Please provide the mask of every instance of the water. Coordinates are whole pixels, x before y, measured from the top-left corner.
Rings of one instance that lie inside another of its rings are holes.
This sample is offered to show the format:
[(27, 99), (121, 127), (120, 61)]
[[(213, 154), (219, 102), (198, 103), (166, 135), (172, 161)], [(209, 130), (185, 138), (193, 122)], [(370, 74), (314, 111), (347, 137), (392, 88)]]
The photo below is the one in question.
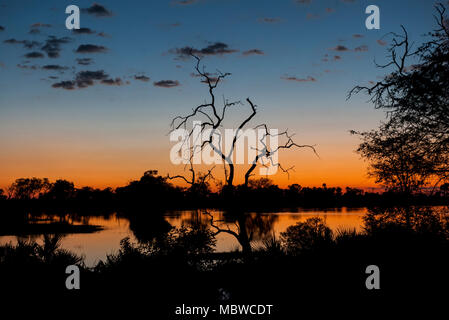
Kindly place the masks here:
[[(337, 208), (335, 209), (299, 209), (295, 211), (288, 211), (265, 213), (248, 213), (243, 220), (238, 221), (221, 211), (213, 210), (208, 210), (209, 215), (200, 210), (190, 210), (166, 212), (163, 216), (151, 217), (151, 213), (146, 213), (145, 218), (125, 218), (116, 213), (104, 216), (90, 216), (74, 219), (67, 215), (62, 219), (73, 225), (87, 224), (101, 226), (103, 230), (87, 233), (70, 233), (65, 235), (61, 242), (61, 247), (85, 257), (85, 263), (89, 266), (94, 266), (98, 261), (106, 259), (107, 254), (116, 253), (120, 247), (120, 240), (126, 237), (130, 238), (132, 242), (137, 242), (145, 233), (153, 234), (160, 229), (164, 229), (168, 226), (167, 222), (174, 227), (196, 223), (201, 223), (215, 230), (210, 224), (213, 216), (213, 224), (221, 229), (237, 232), (243, 225), (253, 237), (252, 246), (257, 248), (263, 240), (274, 235), (277, 237), (290, 226), (311, 217), (321, 217), (332, 230), (345, 229), (355, 229), (359, 232), (362, 228), (363, 222), (362, 218), (368, 210), (364, 208)], [(239, 241), (231, 234), (222, 232), (216, 236), (216, 252), (224, 252), (240, 249)], [(15, 244), (20, 237), (16, 235), (0, 236), (0, 245), (10, 242)], [(41, 235), (20, 236), (21, 239), (32, 239), (41, 244)], [(45, 218), (54, 218), (48, 214)]]

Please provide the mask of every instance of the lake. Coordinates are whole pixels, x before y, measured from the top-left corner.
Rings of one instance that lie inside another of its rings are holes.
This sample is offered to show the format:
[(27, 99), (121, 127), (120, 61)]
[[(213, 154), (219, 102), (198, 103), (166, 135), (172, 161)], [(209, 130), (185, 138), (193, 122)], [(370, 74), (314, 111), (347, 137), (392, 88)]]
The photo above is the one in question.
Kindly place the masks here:
[[(343, 208), (330, 209), (301, 209), (277, 212), (259, 213), (248, 213), (240, 224), (236, 222), (234, 218), (222, 211), (216, 210), (208, 210), (208, 215), (202, 210), (169, 211), (161, 215), (157, 213), (157, 218), (148, 217), (152, 213), (148, 213), (144, 220), (125, 217), (117, 213), (100, 216), (92, 216), (74, 217), (68, 214), (63, 216), (46, 215), (40, 218), (40, 223), (44, 224), (49, 221), (62, 220), (72, 225), (88, 225), (101, 227), (89, 232), (66, 233), (61, 242), (61, 247), (85, 257), (85, 263), (89, 266), (94, 266), (98, 261), (106, 259), (107, 254), (116, 253), (120, 247), (120, 240), (126, 237), (130, 238), (132, 242), (138, 242), (141, 234), (146, 234), (146, 230), (151, 234), (162, 228), (166, 228), (170, 226), (177, 227), (194, 223), (200, 223), (206, 225), (214, 230), (210, 225), (212, 217), (215, 226), (220, 228), (237, 232), (243, 224), (253, 236), (252, 247), (261, 246), (263, 240), (275, 235), (277, 237), (290, 226), (311, 217), (321, 217), (332, 230), (351, 229), (361, 230), (363, 226), (362, 217), (368, 212), (366, 208)], [(222, 232), (217, 235), (215, 251), (224, 252), (240, 249), (239, 243), (233, 235)], [(10, 235), (0, 236), (0, 245), (10, 242), (14, 244), (20, 239), (30, 239), (42, 244), (42, 236), (37, 233), (31, 235)]]

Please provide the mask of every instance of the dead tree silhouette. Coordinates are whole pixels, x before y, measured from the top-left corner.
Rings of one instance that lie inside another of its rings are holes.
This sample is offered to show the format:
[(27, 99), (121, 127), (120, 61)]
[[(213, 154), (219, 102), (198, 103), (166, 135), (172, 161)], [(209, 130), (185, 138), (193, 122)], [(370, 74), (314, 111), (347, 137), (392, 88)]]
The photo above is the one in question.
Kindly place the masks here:
[(204, 214), (209, 217), (211, 227), (215, 230), (214, 236), (215, 236), (221, 233), (226, 233), (232, 235), (238, 241), (242, 248), (242, 253), (247, 254), (252, 251), (252, 241), (258, 238), (262, 238), (267, 235), (271, 235), (273, 231), (273, 224), (278, 217), (271, 215), (263, 215), (265, 216), (257, 215), (253, 216), (246, 214), (238, 214), (234, 216), (232, 224), (235, 226), (235, 230), (231, 229), (230, 225), (231, 225), (230, 221), (220, 220), (215, 220), (213, 215), (208, 210), (204, 210)]
[[(245, 99), (250, 108), (250, 114), (243, 117), (236, 130), (228, 153), (219, 145), (214, 142), (215, 138), (222, 138), (218, 129), (222, 126), (225, 119), (230, 108), (245, 105), (240, 101), (230, 101), (223, 98), (223, 108), (218, 107), (214, 91), (221, 82), (231, 74), (218, 71), (215, 75), (206, 72), (204, 66), (201, 68), (201, 58), (191, 53), (190, 56), (196, 60), (196, 64), (195, 69), (197, 74), (208, 87), (210, 101), (197, 106), (193, 109), (191, 113), (185, 116), (178, 116), (173, 119), (171, 123), (171, 132), (181, 128), (187, 129), (189, 121), (193, 121), (201, 119), (206, 121), (201, 122), (200, 129), (201, 135), (206, 137), (199, 147), (190, 146), (190, 154), (187, 167), (191, 174), (191, 178), (187, 178), (181, 174), (173, 177), (168, 176), (169, 179), (181, 179), (192, 186), (197, 182), (192, 159), (195, 153), (203, 151), (205, 147), (210, 147), (223, 161), (225, 185), (232, 188), (234, 186), (235, 174), (235, 166), (233, 158), (238, 140), (243, 137), (240, 135), (257, 113), (257, 107), (249, 98)], [(274, 160), (273, 156), (283, 149), (298, 148), (309, 148), (316, 154), (314, 146), (297, 144), (287, 130), (273, 135), (266, 124), (259, 124), (252, 129), (262, 129), (264, 133), (260, 138), (258, 146), (252, 147), (256, 154), (249, 167), (245, 172), (244, 179), (244, 185), (247, 186), (248, 182), (254, 171), (259, 164), (266, 167), (270, 164), (272, 166), (277, 167), (283, 172), (287, 174), (295, 167), (284, 168), (279, 162)], [(273, 149), (266, 143), (266, 139), (274, 137), (284, 139), (285, 141)], [(190, 129), (188, 136), (185, 139), (185, 143), (193, 137), (195, 126)], [(211, 169), (207, 174), (203, 175), (203, 178), (208, 179), (213, 178)]]

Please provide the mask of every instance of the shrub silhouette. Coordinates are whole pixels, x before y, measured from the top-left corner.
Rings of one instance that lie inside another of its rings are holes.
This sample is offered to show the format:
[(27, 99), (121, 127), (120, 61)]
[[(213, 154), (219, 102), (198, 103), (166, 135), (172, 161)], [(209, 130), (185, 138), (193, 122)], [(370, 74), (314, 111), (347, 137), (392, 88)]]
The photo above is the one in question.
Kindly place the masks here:
[(285, 249), (288, 254), (296, 255), (305, 251), (314, 249), (315, 250), (332, 243), (332, 230), (328, 227), (326, 225), (323, 219), (316, 217), (307, 219), (305, 222), (299, 222), (293, 226), (289, 226), (285, 232), (281, 233), (281, 240)]

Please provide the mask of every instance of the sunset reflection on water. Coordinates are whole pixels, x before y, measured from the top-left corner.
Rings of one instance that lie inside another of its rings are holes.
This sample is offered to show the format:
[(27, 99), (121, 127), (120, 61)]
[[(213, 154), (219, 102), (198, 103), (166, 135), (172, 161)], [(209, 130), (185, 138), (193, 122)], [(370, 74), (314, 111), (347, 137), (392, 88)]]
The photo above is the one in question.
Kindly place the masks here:
[[(364, 208), (338, 208), (334, 209), (299, 209), (295, 211), (288, 211), (261, 213), (248, 213), (248, 228), (258, 228), (251, 246), (257, 247), (264, 238), (270, 237), (274, 234), (277, 238), (290, 226), (312, 217), (321, 217), (332, 230), (349, 229), (362, 230), (363, 222), (362, 217), (368, 211)], [(120, 247), (120, 241), (128, 236), (133, 242), (137, 242), (133, 232), (130, 228), (129, 220), (116, 214), (105, 216), (91, 216), (83, 220), (90, 225), (97, 225), (103, 227), (101, 231), (90, 233), (67, 234), (61, 241), (61, 247), (85, 257), (85, 263), (89, 266), (95, 265), (98, 261), (106, 259), (108, 254), (116, 253)], [(165, 220), (173, 227), (179, 227), (196, 222), (210, 226), (210, 218), (202, 210), (168, 211), (164, 216)], [(229, 234), (221, 233), (216, 236), (216, 252), (239, 250), (240, 246), (236, 238)], [(234, 230), (239, 227), (223, 211), (215, 210), (208, 210), (216, 222), (220, 221), (220, 226)], [(15, 244), (20, 237), (9, 234), (8, 236), (0, 236), (0, 244), (11, 242)], [(20, 239), (37, 240), (38, 243), (42, 243), (42, 236), (35, 235), (33, 236), (21, 236)], [(262, 228), (252, 225), (252, 221), (264, 224)], [(81, 222), (72, 222), (76, 224)]]

